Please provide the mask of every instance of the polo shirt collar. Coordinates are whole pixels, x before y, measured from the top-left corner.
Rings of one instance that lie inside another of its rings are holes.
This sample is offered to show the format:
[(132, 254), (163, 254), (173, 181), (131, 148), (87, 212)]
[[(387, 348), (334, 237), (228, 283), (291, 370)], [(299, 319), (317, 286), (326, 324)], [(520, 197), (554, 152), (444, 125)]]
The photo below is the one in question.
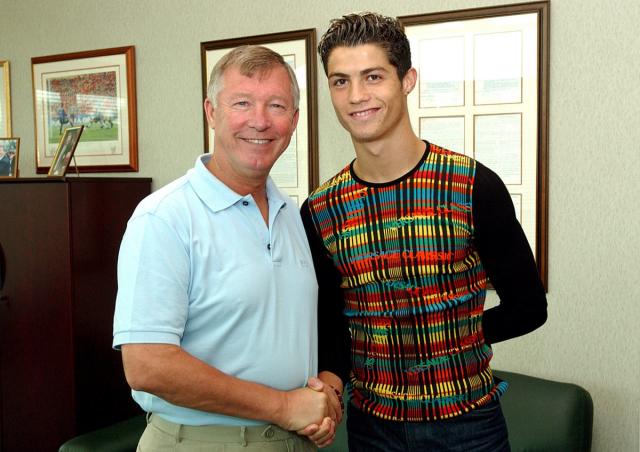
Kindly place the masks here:
[[(210, 208), (215, 212), (223, 210), (243, 200), (253, 197), (250, 195), (243, 196), (235, 192), (218, 179), (206, 167), (213, 154), (209, 153), (200, 156), (196, 160), (195, 167), (189, 171), (189, 181), (199, 198)], [(287, 202), (270, 177), (268, 177), (266, 184), (266, 189), (270, 210), (274, 208), (276, 211), (283, 207)]]

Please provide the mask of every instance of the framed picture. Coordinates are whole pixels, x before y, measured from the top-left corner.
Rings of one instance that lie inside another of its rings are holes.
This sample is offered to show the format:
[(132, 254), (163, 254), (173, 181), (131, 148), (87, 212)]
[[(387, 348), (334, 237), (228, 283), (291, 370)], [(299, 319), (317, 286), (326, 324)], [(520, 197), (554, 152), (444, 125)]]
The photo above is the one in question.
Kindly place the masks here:
[(534, 253), (543, 283), (547, 288), (548, 276), (547, 262), (548, 248), (548, 148), (549, 64), (549, 1), (399, 17), (411, 44), (412, 62), (418, 73), (418, 83), (408, 99), (411, 121), (421, 138), (472, 157), (489, 167), (500, 176), (510, 192), (516, 213)]
[(10, 90), (10, 83), (9, 62), (0, 60), (0, 137), (9, 137), (12, 135), (11, 128), (11, 113)]
[(76, 126), (65, 128), (54, 155), (52, 163), (48, 172), (48, 177), (64, 177), (69, 167), (77, 147), (84, 128), (81, 124), (80, 126)]
[(20, 138), (0, 138), (0, 178), (16, 178), (18, 175), (19, 152), (20, 144)]
[(81, 172), (115, 172), (138, 171), (135, 58), (133, 46), (106, 49), (32, 58), (33, 97), (34, 101), (36, 144), (36, 173), (47, 173), (51, 166), (59, 141), (67, 127), (85, 126), (84, 137), (76, 152), (77, 170)]
[[(300, 89), (299, 120), (289, 146), (274, 165), (270, 174), (277, 186), (300, 204), (305, 200), (310, 191), (318, 186), (317, 122), (316, 69), (315, 47), (316, 43), (315, 29), (302, 30), (231, 39), (205, 42), (201, 43), (203, 101), (207, 95), (207, 87), (211, 71), (221, 57), (234, 48), (243, 45), (260, 45), (269, 48), (282, 55), (287, 63), (291, 65), (295, 72)], [(205, 152), (212, 152), (214, 133), (209, 127), (204, 113), (204, 132)]]

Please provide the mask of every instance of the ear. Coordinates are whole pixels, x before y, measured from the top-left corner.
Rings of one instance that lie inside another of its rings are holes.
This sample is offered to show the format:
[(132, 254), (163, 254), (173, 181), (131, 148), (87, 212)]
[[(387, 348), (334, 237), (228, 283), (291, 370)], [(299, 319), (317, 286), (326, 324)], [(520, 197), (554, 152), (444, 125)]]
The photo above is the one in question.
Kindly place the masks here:
[(207, 120), (208, 123), (210, 128), (215, 130), (215, 113), (213, 105), (210, 101), (208, 97), (207, 97), (204, 102), (204, 108)]
[(294, 114), (293, 118), (292, 119), (292, 129), (291, 127), (292, 132), (296, 129), (299, 117), (299, 109), (297, 109)]
[(403, 93), (407, 96), (414, 88), (416, 84), (417, 80), (417, 72), (415, 68), (411, 67), (405, 75), (402, 81), (402, 85)]

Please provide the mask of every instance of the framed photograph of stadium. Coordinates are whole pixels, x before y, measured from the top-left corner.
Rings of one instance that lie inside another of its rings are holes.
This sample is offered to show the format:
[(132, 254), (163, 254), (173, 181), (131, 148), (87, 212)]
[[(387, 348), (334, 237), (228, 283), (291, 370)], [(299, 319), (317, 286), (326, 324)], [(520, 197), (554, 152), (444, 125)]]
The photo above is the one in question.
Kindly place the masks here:
[(65, 176), (78, 145), (80, 138), (85, 127), (85, 125), (66, 127), (61, 137), (47, 176), (57, 178), (61, 178)]
[(9, 62), (4, 60), (0, 62), (0, 137), (10, 137), (12, 133), (11, 130), (11, 114), (10, 91), (10, 85)]
[(412, 123), (422, 138), (454, 151), (471, 156), (491, 169), (501, 177), (511, 195), (516, 213), (535, 256), (541, 278), (546, 288), (548, 279), (548, 128), (549, 94), (549, 1), (533, 2), (399, 17), (411, 45), (412, 63), (418, 73), (418, 82), (407, 100)]
[(14, 178), (18, 177), (19, 150), (20, 150), (20, 138), (0, 138), (0, 179), (7, 178)]
[[(284, 60), (293, 68), (300, 88), (299, 117), (297, 127), (288, 147), (273, 167), (270, 174), (277, 186), (300, 204), (305, 200), (311, 190), (318, 186), (317, 120), (316, 61), (315, 53), (316, 41), (315, 28), (301, 30), (206, 42), (201, 42), (201, 51), (203, 102), (207, 95), (207, 88), (211, 71), (222, 56), (236, 47), (244, 45), (260, 45), (271, 49), (283, 56)], [(204, 119), (204, 136), (205, 152), (213, 152), (214, 131), (209, 128), (205, 114)]]
[(83, 139), (75, 151), (74, 167), (80, 172), (119, 172), (138, 171), (136, 95), (135, 55), (133, 46), (121, 47), (31, 58), (36, 142), (36, 173), (48, 173), (65, 130), (70, 127), (84, 126)]

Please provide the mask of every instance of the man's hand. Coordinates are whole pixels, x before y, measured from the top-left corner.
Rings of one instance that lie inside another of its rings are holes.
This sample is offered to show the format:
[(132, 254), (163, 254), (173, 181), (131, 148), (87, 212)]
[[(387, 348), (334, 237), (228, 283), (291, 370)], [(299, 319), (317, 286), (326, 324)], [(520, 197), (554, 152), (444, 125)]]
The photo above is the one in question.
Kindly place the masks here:
[(308, 425), (304, 429), (296, 431), (298, 434), (309, 437), (318, 447), (324, 447), (330, 445), (335, 438), (336, 429), (342, 419), (344, 409), (341, 398), (337, 389), (317, 378), (313, 377), (308, 380), (308, 387), (318, 392), (326, 394), (329, 401), (329, 411), (328, 416), (323, 419), (321, 423)]
[(314, 424), (318, 425), (322, 424), (325, 417), (329, 417), (330, 407), (329, 399), (325, 393), (314, 388), (308, 387), (285, 392), (280, 418), (277, 423), (281, 427), (286, 430), (297, 431)]
[(329, 402), (329, 412), (328, 416), (334, 421), (336, 425), (341, 423), (344, 408), (342, 400), (342, 395), (337, 388), (324, 381), (319, 378), (311, 377), (308, 381), (308, 387), (314, 390), (314, 391), (323, 392), (327, 395)]
[(308, 437), (312, 441), (319, 447), (325, 447), (334, 442), (336, 431), (336, 423), (329, 417), (325, 417), (320, 425), (314, 424), (309, 425), (305, 429), (297, 431), (297, 434)]

